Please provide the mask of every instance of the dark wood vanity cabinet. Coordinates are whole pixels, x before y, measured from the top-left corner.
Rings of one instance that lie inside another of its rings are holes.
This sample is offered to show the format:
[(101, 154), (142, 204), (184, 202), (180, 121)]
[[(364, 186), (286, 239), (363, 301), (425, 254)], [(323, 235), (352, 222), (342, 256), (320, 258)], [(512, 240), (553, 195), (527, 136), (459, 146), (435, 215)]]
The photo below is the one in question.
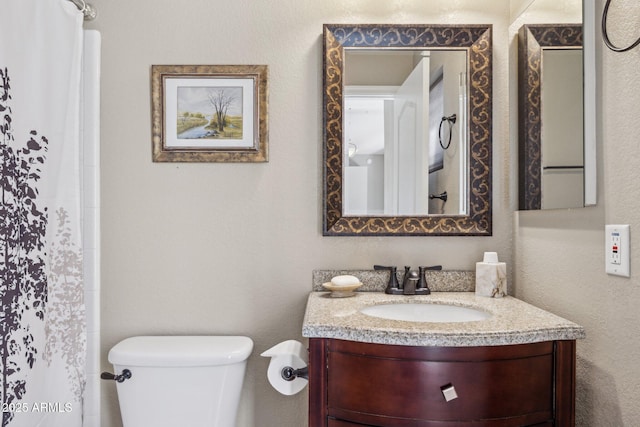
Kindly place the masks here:
[(416, 427), (447, 426), (507, 427), (516, 426), (574, 426), (575, 378), (575, 341), (558, 341), (516, 345), (476, 347), (419, 347), (373, 344), (322, 338), (310, 338), (309, 346), (309, 427), (398, 426)]

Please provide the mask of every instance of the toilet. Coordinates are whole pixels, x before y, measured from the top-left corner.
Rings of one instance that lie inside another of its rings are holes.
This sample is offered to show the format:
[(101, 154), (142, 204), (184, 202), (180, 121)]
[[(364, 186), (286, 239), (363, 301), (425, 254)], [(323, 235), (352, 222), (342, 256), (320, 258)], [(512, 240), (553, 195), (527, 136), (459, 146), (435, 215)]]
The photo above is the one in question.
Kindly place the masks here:
[(117, 375), (126, 370), (130, 371), (130, 377), (117, 382), (117, 393), (124, 427), (173, 427), (178, 426), (201, 427), (235, 427), (237, 413), (245, 372), (246, 362), (253, 348), (252, 339), (242, 336), (138, 336), (125, 339), (114, 346), (108, 354), (108, 360), (113, 365)]

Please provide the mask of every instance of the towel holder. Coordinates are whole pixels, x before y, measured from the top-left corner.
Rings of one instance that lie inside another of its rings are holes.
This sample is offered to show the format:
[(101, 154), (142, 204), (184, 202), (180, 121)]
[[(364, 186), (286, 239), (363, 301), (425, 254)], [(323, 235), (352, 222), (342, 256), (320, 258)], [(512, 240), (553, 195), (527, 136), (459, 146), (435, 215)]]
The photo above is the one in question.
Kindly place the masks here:
[(607, 17), (610, 4), (612, 0), (606, 0), (603, 12), (602, 19), (602, 29), (603, 39), (606, 46), (611, 50), (615, 52), (625, 52), (630, 50), (636, 47), (640, 44), (640, 37), (635, 42), (628, 46), (623, 48), (615, 46), (610, 40), (608, 36), (607, 29)]

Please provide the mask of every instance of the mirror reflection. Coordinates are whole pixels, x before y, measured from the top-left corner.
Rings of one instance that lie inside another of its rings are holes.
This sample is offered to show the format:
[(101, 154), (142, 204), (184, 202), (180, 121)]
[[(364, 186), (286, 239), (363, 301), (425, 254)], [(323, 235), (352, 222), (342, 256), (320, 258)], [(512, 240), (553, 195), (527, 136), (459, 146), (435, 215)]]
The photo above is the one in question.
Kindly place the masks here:
[(462, 214), (466, 213), (467, 150), (466, 116), (467, 108), (467, 56), (465, 51), (447, 50), (385, 51), (348, 48), (345, 52), (344, 79), (344, 110), (343, 215), (405, 215)]

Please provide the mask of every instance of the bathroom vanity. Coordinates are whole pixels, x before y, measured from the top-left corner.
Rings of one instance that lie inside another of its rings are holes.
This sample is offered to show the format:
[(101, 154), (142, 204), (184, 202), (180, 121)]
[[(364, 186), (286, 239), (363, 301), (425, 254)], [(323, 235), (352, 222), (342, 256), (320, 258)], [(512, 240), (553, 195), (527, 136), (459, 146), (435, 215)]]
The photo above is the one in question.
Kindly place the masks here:
[[(428, 296), (394, 296), (376, 292), (359, 292), (352, 298), (332, 298), (325, 292), (313, 292), (309, 296), (302, 334), (309, 339), (309, 427), (393, 426), (574, 426), (575, 378), (575, 341), (586, 336), (583, 327), (511, 297), (497, 299), (478, 297), (472, 292), (435, 292)], [(375, 305), (407, 303), (471, 308), (489, 313), (489, 318), (478, 321), (446, 321), (428, 322), (386, 319), (363, 314), (361, 310)]]

